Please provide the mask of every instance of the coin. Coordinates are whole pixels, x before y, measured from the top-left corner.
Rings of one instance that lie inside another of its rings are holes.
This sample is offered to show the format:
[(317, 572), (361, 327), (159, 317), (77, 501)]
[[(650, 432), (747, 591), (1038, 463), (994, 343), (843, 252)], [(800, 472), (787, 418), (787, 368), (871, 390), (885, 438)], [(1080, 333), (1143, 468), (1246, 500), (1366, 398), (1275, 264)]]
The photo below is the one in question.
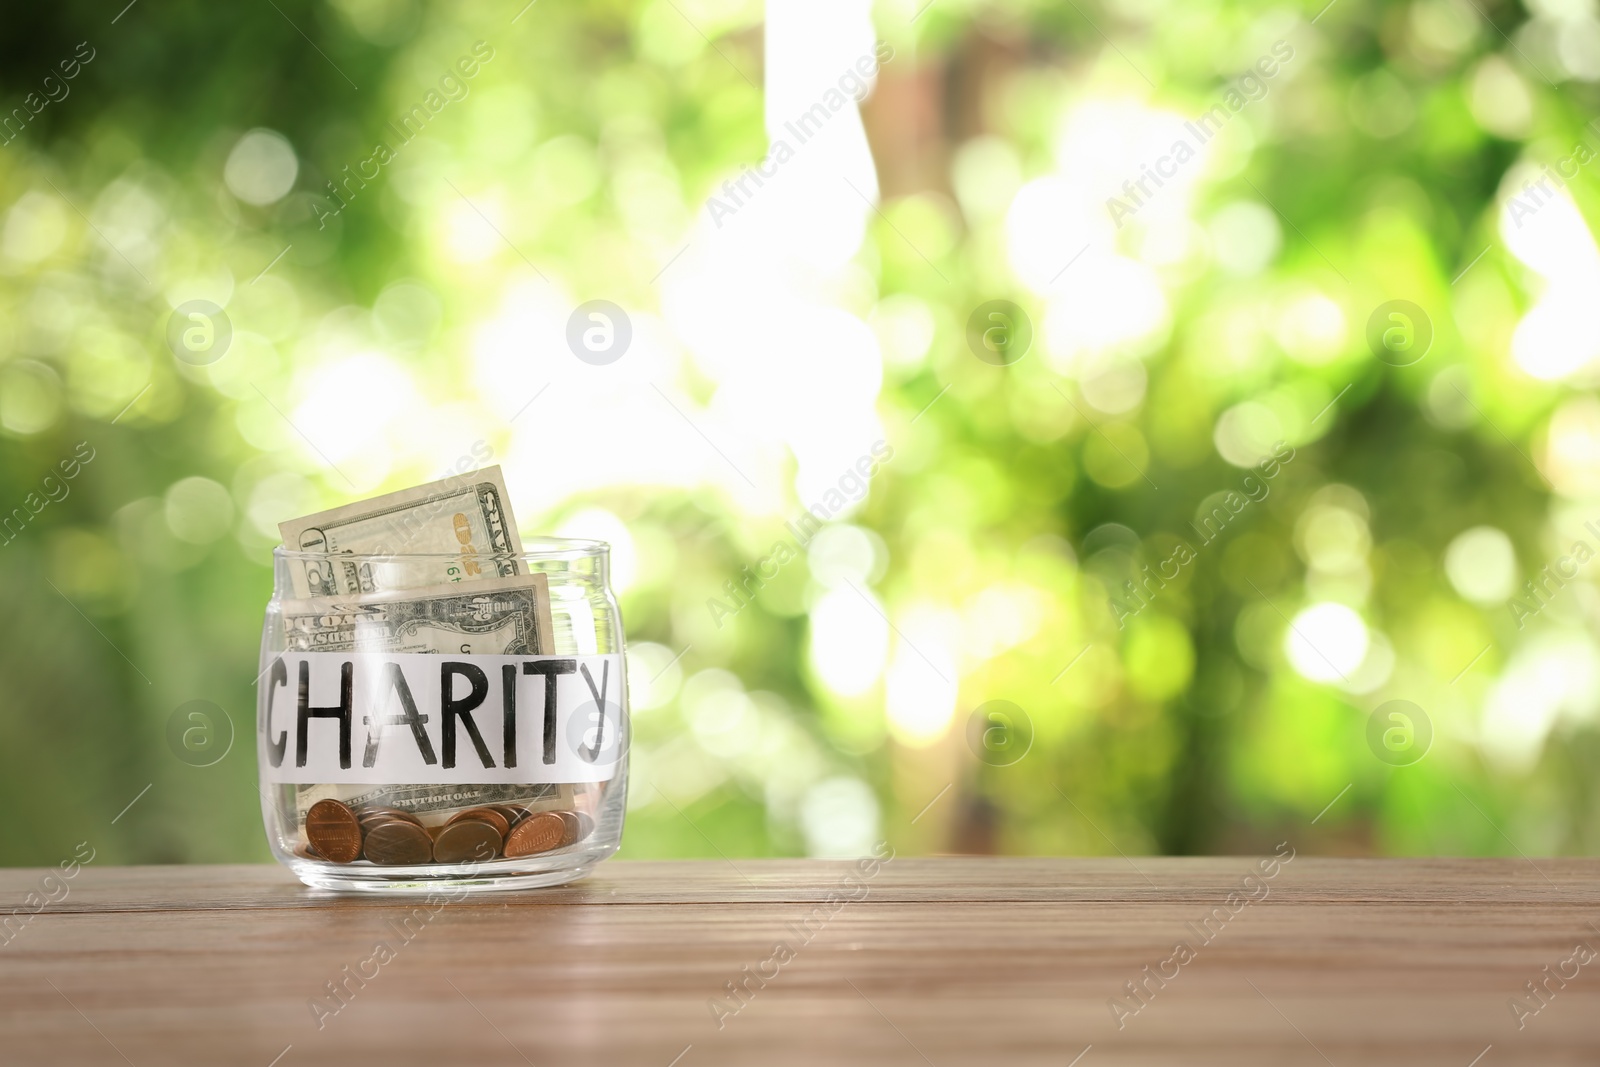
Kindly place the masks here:
[(365, 820), (379, 816), (385, 816), (403, 819), (421, 825), (420, 820), (415, 814), (398, 808), (382, 806), (363, 807), (356, 811), (358, 819)]
[(440, 829), (434, 841), (433, 854), (436, 863), (455, 863), (492, 860), (499, 855), (504, 837), (492, 823), (481, 819), (461, 819), (452, 822)]
[(580, 824), (578, 816), (575, 812), (567, 811), (558, 811), (558, 815), (563, 821), (565, 829), (562, 845), (569, 845), (577, 841), (579, 837)]
[(362, 852), (362, 830), (356, 817), (349, 807), (336, 800), (324, 799), (312, 805), (307, 813), (305, 827), (308, 840), (312, 848), (323, 857), (337, 863), (349, 863), (359, 858)]
[(508, 826), (515, 825), (526, 813), (525, 809), (509, 805), (493, 805), (493, 810), (497, 811), (507, 820)]
[(499, 835), (503, 839), (510, 829), (510, 822), (500, 811), (490, 807), (479, 807), (456, 813), (447, 820), (446, 826), (468, 819), (474, 819), (486, 822), (496, 829)]
[(364, 837), (372, 832), (376, 828), (383, 825), (397, 823), (414, 826), (418, 824), (405, 820), (390, 816), (379, 815), (366, 818), (361, 821), (361, 826)]
[(576, 813), (579, 824), (579, 828), (576, 840), (583, 840), (593, 833), (595, 826), (594, 819), (588, 814), (584, 812)]
[(506, 840), (504, 852), (507, 857), (520, 857), (548, 851), (561, 846), (566, 834), (566, 824), (556, 812), (542, 812), (531, 814), (515, 826)]
[(404, 865), (425, 864), (433, 859), (433, 843), (426, 830), (414, 822), (392, 817), (387, 821), (375, 820), (369, 824), (362, 852), (367, 859), (376, 864), (387, 865)]

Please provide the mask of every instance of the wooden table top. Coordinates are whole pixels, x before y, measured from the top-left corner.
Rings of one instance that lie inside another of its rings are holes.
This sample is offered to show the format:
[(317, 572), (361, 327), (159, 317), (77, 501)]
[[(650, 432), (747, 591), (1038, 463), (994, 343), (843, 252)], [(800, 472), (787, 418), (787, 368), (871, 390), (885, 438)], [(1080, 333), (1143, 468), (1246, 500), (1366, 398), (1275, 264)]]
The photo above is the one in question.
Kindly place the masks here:
[(1182, 1064), (1594, 1065), (1600, 1051), (1600, 860), (1356, 860), (1295, 857), (1264, 872), (1258, 858), (894, 859), (865, 874), (849, 861), (609, 862), (572, 887), (425, 903), (419, 898), (338, 897), (304, 888), (276, 866), (84, 868), (69, 882), (45, 882), (46, 870), (0, 870), (0, 1058), (5, 1064), (240, 1064), (261, 1067), (348, 1063), (696, 1067), (712, 1064), (1037, 1065)]

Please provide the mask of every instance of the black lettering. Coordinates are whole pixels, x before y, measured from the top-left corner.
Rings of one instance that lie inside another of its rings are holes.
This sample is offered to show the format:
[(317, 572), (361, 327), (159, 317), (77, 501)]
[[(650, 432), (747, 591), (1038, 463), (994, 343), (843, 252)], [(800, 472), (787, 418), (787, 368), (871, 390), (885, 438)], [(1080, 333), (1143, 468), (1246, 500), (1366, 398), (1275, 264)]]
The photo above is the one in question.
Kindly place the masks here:
[(503, 765), (508, 768), (517, 767), (516, 746), (516, 691), (517, 673), (515, 665), (507, 664), (502, 667), (503, 712)]
[(523, 673), (527, 675), (541, 674), (545, 676), (544, 722), (543, 737), (543, 764), (550, 765), (556, 762), (556, 742), (557, 726), (556, 715), (557, 693), (557, 675), (570, 674), (577, 672), (577, 661), (572, 659), (558, 659), (523, 662)]
[(587, 665), (583, 665), (581, 673), (598, 707), (599, 723), (596, 729), (595, 743), (592, 749), (586, 748), (580, 742), (577, 753), (587, 762), (592, 763), (597, 759), (603, 744), (603, 735), (606, 710), (605, 697), (608, 685), (609, 659), (603, 662), (602, 683), (597, 693)]
[(341, 665), (340, 704), (336, 706), (314, 708), (310, 707), (309, 686), (310, 662), (301, 660), (298, 675), (297, 752), (296, 766), (305, 766), (307, 757), (309, 720), (313, 718), (335, 718), (339, 720), (340, 732), (339, 753), (341, 770), (351, 767), (351, 747), (353, 700), (353, 664), (347, 661)]
[(281, 731), (275, 740), (271, 738), (272, 726), (272, 711), (276, 688), (281, 685), (287, 688), (288, 680), (288, 671), (283, 659), (280, 655), (274, 660), (269, 673), (265, 728), (269, 741), (269, 762), (273, 768), (281, 766), (284, 757), (288, 739), (286, 729)]
[[(456, 767), (455, 751), (456, 721), (461, 720), (484, 767), (495, 767), (494, 762), (470, 713), (485, 701), (488, 691), (488, 682), (484, 671), (474, 664), (458, 661), (443, 663), (441, 673), (441, 711), (443, 719), (443, 767), (447, 769)], [(456, 677), (464, 677), (469, 681), (470, 690), (467, 696), (458, 701), (453, 694)]]
[(438, 762), (424, 726), (428, 720), (428, 715), (420, 714), (400, 666), (394, 662), (385, 663), (379, 692), (393, 688), (403, 710), (402, 714), (376, 719), (370, 714), (364, 717), (364, 723), (370, 728), (363, 760), (363, 767), (374, 767), (377, 758), (382, 734), (386, 727), (405, 725), (409, 726), (423, 760), (428, 766)]

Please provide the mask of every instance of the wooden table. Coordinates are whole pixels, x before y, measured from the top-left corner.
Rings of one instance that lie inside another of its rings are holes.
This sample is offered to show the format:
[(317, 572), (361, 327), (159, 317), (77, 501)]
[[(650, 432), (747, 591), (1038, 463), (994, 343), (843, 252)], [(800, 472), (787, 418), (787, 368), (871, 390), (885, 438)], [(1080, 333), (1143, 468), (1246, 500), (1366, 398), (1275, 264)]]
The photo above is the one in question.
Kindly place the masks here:
[[(1279, 1064), (1543, 1065), (1600, 1063), (1600, 960), (1569, 963), (1579, 942), (1600, 950), (1600, 860), (1336, 860), (1296, 857), (1264, 879), (1254, 858), (1204, 859), (892, 859), (868, 877), (848, 863), (809, 861), (609, 862), (586, 881), (556, 891), (472, 897), (428, 907), (417, 899), (341, 898), (305, 889), (276, 867), (83, 868), (60, 899), (18, 927), (0, 950), (0, 1064), (269, 1064), (678, 1065), (936, 1065)], [(39, 886), (45, 871), (0, 871), (0, 918)], [(1543, 1006), (1524, 987), (1562, 969), (1572, 978), (1549, 978)], [(342, 999), (328, 998), (328, 983), (343, 981)], [(1129, 997), (1126, 982), (1143, 982), (1142, 999)]]

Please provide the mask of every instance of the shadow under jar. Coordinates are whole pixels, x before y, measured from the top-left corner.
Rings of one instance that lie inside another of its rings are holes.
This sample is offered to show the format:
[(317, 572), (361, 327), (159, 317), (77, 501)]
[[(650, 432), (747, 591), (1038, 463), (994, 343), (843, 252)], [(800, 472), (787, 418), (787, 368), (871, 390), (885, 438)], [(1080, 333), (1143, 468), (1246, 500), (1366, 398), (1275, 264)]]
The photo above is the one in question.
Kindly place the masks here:
[(608, 546), (603, 542), (525, 537), (521, 556), (483, 556), (274, 552), (275, 589), (265, 617), (258, 689), (257, 747), (266, 834), (275, 856), (308, 885), (332, 890), (421, 892), (552, 886), (575, 880), (619, 848), (625, 809), (629, 734), (622, 623), (608, 580)]

